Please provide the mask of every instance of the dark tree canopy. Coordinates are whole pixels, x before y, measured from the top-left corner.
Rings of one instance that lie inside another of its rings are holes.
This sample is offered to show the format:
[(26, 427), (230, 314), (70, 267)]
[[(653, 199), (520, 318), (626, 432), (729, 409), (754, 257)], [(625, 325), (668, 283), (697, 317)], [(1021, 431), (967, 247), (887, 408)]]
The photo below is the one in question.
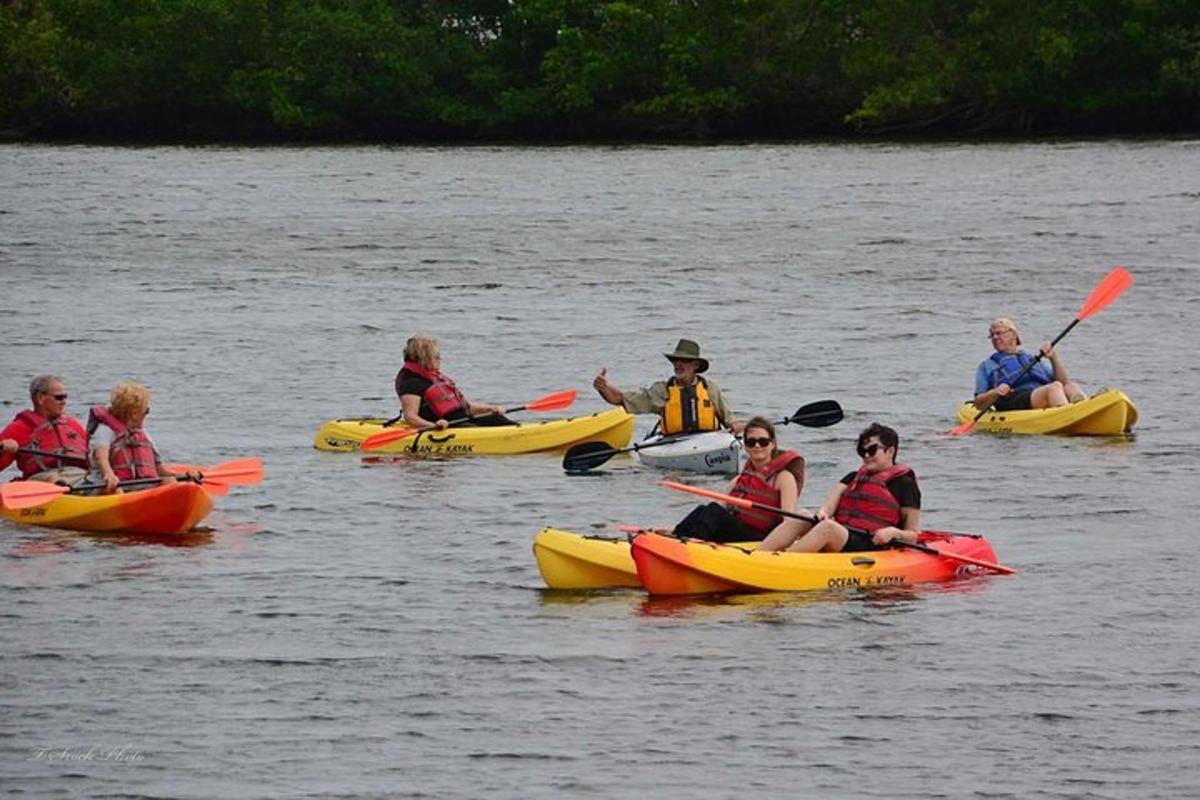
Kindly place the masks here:
[(669, 139), (878, 135), (1026, 135), (1195, 131), (1200, 128), (1200, 2), (1190, 0), (491, 0), (0, 0), (0, 131), (10, 138), (263, 139)]

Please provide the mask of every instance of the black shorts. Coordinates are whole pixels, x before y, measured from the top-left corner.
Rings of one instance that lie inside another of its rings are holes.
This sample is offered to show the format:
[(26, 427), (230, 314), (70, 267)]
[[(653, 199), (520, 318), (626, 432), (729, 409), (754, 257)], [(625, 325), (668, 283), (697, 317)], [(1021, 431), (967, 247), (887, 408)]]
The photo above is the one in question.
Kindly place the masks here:
[(999, 397), (993, 407), (994, 411), (1006, 411), (1027, 410), (1032, 408), (1031, 396), (1033, 391), (1031, 388), (1026, 390), (1012, 391), (1006, 396)]
[(716, 503), (695, 507), (674, 529), (672, 535), (721, 543), (759, 541), (763, 539), (765, 534), (752, 529), (735, 516), (724, 506)]
[(861, 552), (877, 550), (882, 548), (874, 544), (871, 534), (864, 531), (852, 529), (848, 531), (848, 539), (840, 552)]

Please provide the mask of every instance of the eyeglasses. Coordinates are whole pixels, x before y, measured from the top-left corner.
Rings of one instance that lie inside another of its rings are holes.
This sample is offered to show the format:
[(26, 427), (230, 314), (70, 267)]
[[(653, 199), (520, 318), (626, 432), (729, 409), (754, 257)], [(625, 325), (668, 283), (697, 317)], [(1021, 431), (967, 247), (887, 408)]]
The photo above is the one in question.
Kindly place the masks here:
[(873, 443), (865, 447), (858, 447), (857, 452), (859, 456), (864, 458), (869, 457), (873, 457), (879, 450), (883, 448), (883, 445), (879, 443)]
[(995, 338), (1004, 334), (1012, 332), (1011, 329), (1001, 329), (997, 330), (989, 331), (988, 338), (990, 339)]
[(65, 393), (54, 394), (44, 393), (51, 397), (55, 400), (60, 402), (68, 400), (69, 394)]
[(744, 440), (746, 447), (766, 447), (772, 444), (773, 440), (767, 437), (763, 437), (759, 438), (755, 437), (746, 437)]

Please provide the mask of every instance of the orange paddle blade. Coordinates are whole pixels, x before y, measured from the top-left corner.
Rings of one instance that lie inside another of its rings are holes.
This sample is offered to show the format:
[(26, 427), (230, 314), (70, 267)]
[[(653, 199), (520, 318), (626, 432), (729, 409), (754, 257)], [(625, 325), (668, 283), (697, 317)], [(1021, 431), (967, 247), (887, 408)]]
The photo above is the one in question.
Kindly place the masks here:
[(891, 544), (916, 550), (940, 557), (974, 565), (1002, 574), (1016, 574), (1016, 570), (1006, 566), (954, 553), (942, 551), (919, 542), (913, 543), (898, 539), (894, 539)]
[(659, 483), (663, 486), (672, 489), (693, 494), (715, 500), (732, 504), (747, 509), (753, 508), (754, 502), (745, 498), (741, 498), (677, 482), (664, 480)]
[(568, 407), (573, 404), (578, 394), (577, 390), (572, 389), (552, 393), (525, 404), (524, 409), (532, 411), (536, 411), (559, 410)]
[(41, 481), (15, 481), (0, 485), (0, 502), (9, 509), (18, 509), (34, 507), (50, 502), (57, 497), (70, 491), (69, 487), (57, 484)]
[(385, 431), (368, 436), (363, 442), (360, 449), (364, 451), (376, 450), (401, 439), (416, 435), (422, 429), (414, 428), (405, 428), (388, 431)]
[(261, 459), (256, 457), (251, 457), (223, 462), (214, 466), (200, 469), (202, 481), (228, 485), (249, 485), (261, 483), (263, 475), (263, 467)]
[(977, 419), (973, 419), (961, 424), (950, 431), (949, 430), (949, 435), (954, 436), (960, 436), (967, 433), (972, 430), (976, 423)]
[(1083, 320), (1096, 313), (1110, 304), (1132, 285), (1133, 279), (1129, 272), (1122, 267), (1118, 266), (1113, 269), (1094, 289), (1082, 306), (1077, 318)]

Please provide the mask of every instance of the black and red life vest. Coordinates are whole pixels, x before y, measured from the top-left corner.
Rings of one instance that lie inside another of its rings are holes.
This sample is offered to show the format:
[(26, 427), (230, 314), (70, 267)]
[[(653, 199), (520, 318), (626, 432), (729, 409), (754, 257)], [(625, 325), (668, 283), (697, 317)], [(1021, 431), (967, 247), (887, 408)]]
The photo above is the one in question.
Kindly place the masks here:
[(880, 528), (899, 525), (901, 520), (900, 503), (887, 487), (888, 481), (912, 472), (911, 468), (903, 464), (897, 464), (873, 473), (861, 468), (843, 491), (833, 518), (845, 527), (872, 533)]
[[(760, 469), (756, 468), (752, 462), (748, 461), (739, 475), (730, 495), (778, 508), (781, 501), (781, 494), (773, 483), (780, 472), (787, 470), (796, 476), (798, 488), (802, 488), (804, 479), (804, 459), (798, 452), (788, 450), (780, 452)], [(755, 508), (745, 509), (736, 506), (730, 509), (733, 514), (750, 528), (764, 534), (768, 533), (782, 521), (782, 515)]]
[(466, 413), (468, 408), (467, 400), (451, 379), (439, 371), (431, 372), (415, 362), (404, 361), (403, 368), (431, 382), (430, 387), (425, 390), (422, 396), (422, 401), (429, 409), (436, 419), (442, 418), (448, 419), (456, 412)]
[(159, 477), (158, 463), (160, 459), (144, 429), (140, 428), (130, 428), (103, 406), (94, 406), (90, 409), (88, 426), (89, 435), (93, 435), (99, 424), (103, 424), (113, 430), (116, 435), (108, 453), (109, 462), (118, 480)]
[(31, 410), (23, 410), (15, 416), (31, 429), (29, 442), (26, 446), (32, 449), (59, 454), (64, 458), (27, 453), (18, 453), (15, 460), (24, 477), (65, 466), (86, 466), (87, 452), (87, 436), (76, 421), (63, 415), (51, 420)]

